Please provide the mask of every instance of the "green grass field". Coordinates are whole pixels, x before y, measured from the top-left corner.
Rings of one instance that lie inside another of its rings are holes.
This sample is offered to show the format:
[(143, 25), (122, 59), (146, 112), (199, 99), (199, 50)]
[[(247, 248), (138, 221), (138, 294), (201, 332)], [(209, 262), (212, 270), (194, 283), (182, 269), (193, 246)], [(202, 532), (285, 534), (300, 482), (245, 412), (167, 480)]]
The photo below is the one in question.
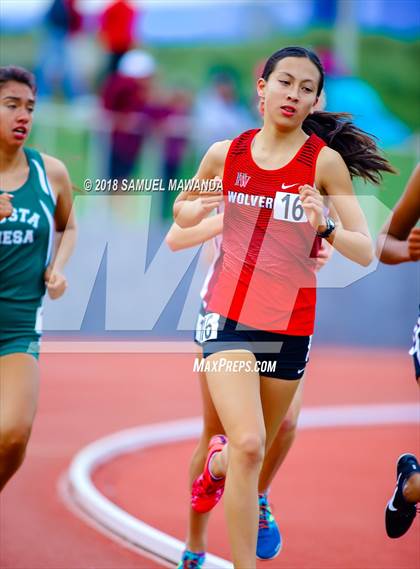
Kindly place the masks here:
[[(151, 49), (159, 63), (160, 83), (170, 86), (182, 86), (195, 91), (203, 87), (208, 76), (208, 70), (217, 66), (228, 66), (236, 70), (242, 94), (253, 92), (255, 66), (275, 50), (285, 45), (297, 44), (315, 48), (321, 46), (331, 46), (332, 38), (331, 30), (318, 29), (302, 35), (281, 35), (253, 43), (247, 42), (240, 45), (207, 45), (156, 47)], [(420, 80), (417, 63), (420, 59), (420, 41), (402, 41), (385, 37), (361, 35), (360, 40), (359, 65), (359, 75), (376, 89), (390, 110), (417, 132), (420, 128)], [(70, 171), (75, 186), (81, 187), (85, 178), (100, 174), (97, 163), (90, 158), (91, 135), (81, 122), (70, 128), (53, 129), (39, 125), (35, 120), (34, 134), (31, 141), (43, 151), (52, 153), (64, 160)], [(356, 181), (355, 188), (359, 194), (375, 195), (390, 208), (395, 204), (415, 164), (416, 157), (414, 150), (389, 153), (388, 158), (399, 171), (398, 176), (386, 175), (380, 189)], [(0, 42), (0, 65), (14, 63), (34, 68), (39, 44), (41, 37), (38, 32), (23, 36), (3, 36)], [(136, 174), (151, 178), (158, 175), (158, 156), (149, 148), (138, 165)], [(185, 159), (180, 177), (189, 177), (194, 171), (199, 157), (191, 150)], [(88, 41), (95, 42), (93, 37)]]
[[(170, 86), (182, 86), (196, 91), (203, 86), (208, 75), (208, 70), (216, 66), (229, 66), (236, 70), (242, 94), (253, 92), (255, 79), (253, 74), (256, 65), (277, 49), (286, 45), (302, 45), (313, 48), (332, 47), (333, 38), (331, 30), (323, 29), (314, 29), (303, 34), (280, 34), (257, 42), (245, 41), (240, 44), (222, 45), (218, 44), (152, 47), (150, 51), (155, 55), (159, 64), (160, 79), (162, 84)], [(418, 71), (418, 63), (420, 59), (420, 41), (405, 41), (377, 35), (360, 35), (359, 42), (358, 75), (376, 89), (389, 109), (415, 131), (420, 129), (420, 75)], [(11, 36), (3, 35), (0, 41), (0, 64), (20, 64), (32, 69), (36, 66), (37, 55), (42, 37), (39, 32), (21, 36)], [(87, 50), (90, 42), (92, 54), (98, 51), (96, 39), (93, 35), (88, 41)], [(97, 61), (97, 76), (91, 79), (92, 88), (97, 82), (102, 62)]]

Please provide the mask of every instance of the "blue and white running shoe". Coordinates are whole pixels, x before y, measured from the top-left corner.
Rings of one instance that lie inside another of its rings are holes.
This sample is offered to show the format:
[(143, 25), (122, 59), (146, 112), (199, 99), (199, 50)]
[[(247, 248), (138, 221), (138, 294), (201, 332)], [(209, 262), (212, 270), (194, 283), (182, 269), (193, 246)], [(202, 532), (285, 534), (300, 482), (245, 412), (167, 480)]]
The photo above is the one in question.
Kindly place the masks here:
[(282, 538), (278, 526), (274, 517), (272, 514), (270, 505), (269, 505), (267, 493), (259, 494), (259, 524), (256, 555), (258, 559), (267, 560), (275, 558), (280, 552), (282, 545)]

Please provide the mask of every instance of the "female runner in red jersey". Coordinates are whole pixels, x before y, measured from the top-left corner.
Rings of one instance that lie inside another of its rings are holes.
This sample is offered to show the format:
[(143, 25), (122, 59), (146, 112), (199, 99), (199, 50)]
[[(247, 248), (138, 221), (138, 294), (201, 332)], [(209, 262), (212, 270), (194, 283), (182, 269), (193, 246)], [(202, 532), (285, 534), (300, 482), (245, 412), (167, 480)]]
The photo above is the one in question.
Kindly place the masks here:
[[(259, 517), (257, 543), (257, 558), (265, 560), (272, 559), (279, 554), (282, 546), (282, 537), (268, 499), (269, 488), (277, 472), (284, 461), (295, 439), (298, 419), (302, 402), (303, 382), (300, 382), (299, 388), (296, 392), (288, 411), (266, 456), (259, 477)], [(222, 264), (221, 246), (223, 226), (223, 211), (204, 219), (199, 224), (190, 228), (182, 229), (174, 223), (166, 236), (166, 241), (171, 250), (176, 251), (181, 250), (205, 243), (212, 246), (212, 259), (200, 294), (201, 304), (197, 325), (198, 335), (202, 333), (200, 324), (204, 315)], [(190, 486), (202, 471), (205, 463), (209, 442), (214, 435), (224, 432), (207, 387), (206, 374), (199, 371), (199, 379), (203, 410), (203, 427), (200, 439), (191, 459), (189, 472)], [(178, 569), (185, 569), (195, 562), (195, 569), (201, 569), (205, 561), (206, 539), (206, 532), (209, 514), (201, 514), (190, 508), (186, 544)], [(328, 261), (332, 253), (332, 246), (325, 240), (318, 254), (316, 270), (320, 270)], [(202, 361), (202, 354), (200, 338), (194, 340), (200, 345), (198, 361)]]
[[(324, 72), (318, 57), (304, 48), (292, 47), (280, 50), (270, 57), (257, 84), (258, 93), (264, 102), (264, 123), (262, 129), (245, 132), (234, 140), (214, 143), (203, 159), (197, 175), (200, 180), (223, 176), (223, 196), (199, 197), (182, 193), (174, 205), (175, 222), (183, 228), (197, 225), (224, 198), (223, 263), (203, 320), (203, 352), (209, 367), (205, 369), (210, 394), (227, 436), (212, 438), (204, 470), (193, 484), (191, 503), (196, 512), (206, 512), (216, 505), (225, 488), (225, 507), (234, 567), (250, 569), (254, 568), (258, 520), (258, 479), (265, 452), (269, 449), (305, 371), (314, 324), (316, 295), (315, 260), (321, 237), (327, 239), (341, 254), (366, 267), (373, 258), (373, 248), (365, 219), (352, 190), (351, 174), (379, 183), (381, 171), (394, 171), (385, 159), (381, 157), (373, 140), (350, 122), (348, 116), (313, 111), (323, 86)], [(330, 200), (338, 215), (339, 223), (326, 216), (324, 196)]]

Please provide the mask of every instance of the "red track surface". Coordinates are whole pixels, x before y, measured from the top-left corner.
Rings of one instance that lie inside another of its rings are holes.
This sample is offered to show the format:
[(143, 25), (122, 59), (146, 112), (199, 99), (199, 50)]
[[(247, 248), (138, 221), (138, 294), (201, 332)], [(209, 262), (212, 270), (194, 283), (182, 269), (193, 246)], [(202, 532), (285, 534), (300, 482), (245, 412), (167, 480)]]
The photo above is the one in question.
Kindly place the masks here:
[[(1, 498), (0, 519), (0, 568), (5, 569), (94, 569), (156, 568), (155, 562), (143, 558), (104, 537), (69, 513), (57, 495), (57, 482), (78, 450), (95, 439), (127, 427), (199, 415), (199, 392), (192, 371), (191, 355), (46, 355), (42, 358), (43, 379), (39, 411), (25, 465), (8, 486)], [(383, 526), (383, 508), (394, 486), (396, 457), (402, 452), (419, 450), (418, 430), (411, 426), (372, 427), (313, 430), (301, 433), (274, 485), (272, 496), (285, 539), (284, 550), (276, 560), (262, 566), (291, 569), (414, 569), (418, 567), (419, 536), (418, 523), (403, 539), (392, 541), (386, 538)], [(181, 443), (122, 457), (103, 467), (95, 477), (100, 488), (116, 502), (144, 520), (179, 538), (183, 538), (186, 516), (186, 471), (192, 443)], [(314, 349), (305, 389), (305, 405), (360, 404), (414, 402), (418, 396), (409, 358), (404, 352), (332, 349)], [(210, 535), (211, 552), (228, 556), (222, 506), (214, 512)], [(163, 474), (168, 464), (177, 464), (170, 487)]]

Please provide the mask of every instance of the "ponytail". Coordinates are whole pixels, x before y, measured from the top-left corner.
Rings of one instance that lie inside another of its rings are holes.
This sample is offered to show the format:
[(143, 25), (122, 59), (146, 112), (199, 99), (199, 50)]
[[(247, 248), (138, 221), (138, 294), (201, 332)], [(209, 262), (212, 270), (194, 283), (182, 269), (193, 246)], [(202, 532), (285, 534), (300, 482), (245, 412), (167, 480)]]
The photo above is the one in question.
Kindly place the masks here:
[(316, 111), (305, 119), (302, 126), (307, 135), (314, 133), (326, 142), (329, 147), (337, 151), (342, 157), (352, 177), (359, 177), (378, 185), (382, 179), (382, 172), (398, 173), (380, 152), (373, 136), (366, 133), (355, 125), (351, 120), (351, 115), (347, 113), (336, 113)]

